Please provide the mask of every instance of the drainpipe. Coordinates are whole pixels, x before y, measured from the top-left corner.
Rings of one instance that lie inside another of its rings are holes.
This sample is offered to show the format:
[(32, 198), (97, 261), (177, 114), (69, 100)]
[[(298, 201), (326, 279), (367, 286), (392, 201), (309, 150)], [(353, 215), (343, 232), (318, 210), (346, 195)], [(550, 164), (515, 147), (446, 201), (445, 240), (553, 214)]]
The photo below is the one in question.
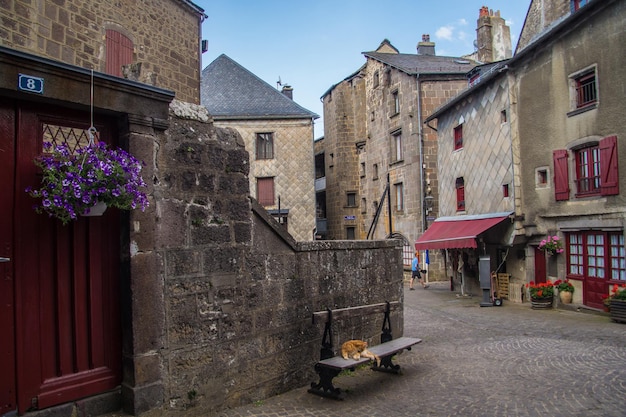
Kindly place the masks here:
[(424, 209), (425, 195), (425, 179), (424, 148), (421, 106), (421, 85), (418, 74), (416, 78), (417, 100), (417, 114), (419, 155), (420, 167), (419, 174), (420, 172), (420, 196), (421, 198), (420, 205), (422, 212), (421, 223), (422, 235), (425, 231), (426, 223), (426, 214)]

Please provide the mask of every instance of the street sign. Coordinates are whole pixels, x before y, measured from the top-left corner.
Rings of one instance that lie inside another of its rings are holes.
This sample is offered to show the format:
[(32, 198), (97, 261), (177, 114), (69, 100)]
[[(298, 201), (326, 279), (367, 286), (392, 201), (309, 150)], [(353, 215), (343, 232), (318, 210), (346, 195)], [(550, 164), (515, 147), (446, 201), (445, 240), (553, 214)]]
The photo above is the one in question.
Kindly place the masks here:
[(43, 94), (44, 83), (44, 79), (42, 78), (32, 76), (23, 74), (19, 74), (18, 89), (24, 91), (30, 92), (32, 93)]

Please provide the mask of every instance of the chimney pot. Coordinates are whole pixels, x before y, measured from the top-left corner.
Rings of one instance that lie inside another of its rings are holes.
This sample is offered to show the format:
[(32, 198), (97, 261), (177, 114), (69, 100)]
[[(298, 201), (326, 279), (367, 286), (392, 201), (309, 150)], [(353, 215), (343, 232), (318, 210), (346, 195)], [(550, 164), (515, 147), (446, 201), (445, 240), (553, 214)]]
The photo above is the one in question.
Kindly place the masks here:
[(289, 85), (284, 85), (281, 91), (282, 93), (283, 94), (290, 99), (293, 100), (293, 88)]

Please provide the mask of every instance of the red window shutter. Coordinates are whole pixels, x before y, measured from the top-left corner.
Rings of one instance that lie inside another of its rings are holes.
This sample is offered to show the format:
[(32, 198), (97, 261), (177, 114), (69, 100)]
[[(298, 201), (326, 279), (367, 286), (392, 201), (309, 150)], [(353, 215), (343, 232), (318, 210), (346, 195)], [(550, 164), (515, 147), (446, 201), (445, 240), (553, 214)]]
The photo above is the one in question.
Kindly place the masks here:
[(599, 144), (600, 154), (601, 186), (601, 195), (615, 195), (619, 194), (618, 154), (617, 153), (617, 136), (610, 136), (601, 140)]
[(554, 173), (555, 195), (556, 201), (564, 201), (569, 199), (570, 190), (569, 187), (568, 164), (568, 154), (567, 150), (554, 150), (553, 153)]
[(274, 197), (274, 178), (257, 178), (257, 198), (259, 203), (263, 206), (272, 206), (275, 204)]
[(133, 43), (129, 38), (114, 30), (106, 29), (106, 63), (105, 72), (108, 74), (122, 77), (122, 66), (131, 64), (133, 59)]

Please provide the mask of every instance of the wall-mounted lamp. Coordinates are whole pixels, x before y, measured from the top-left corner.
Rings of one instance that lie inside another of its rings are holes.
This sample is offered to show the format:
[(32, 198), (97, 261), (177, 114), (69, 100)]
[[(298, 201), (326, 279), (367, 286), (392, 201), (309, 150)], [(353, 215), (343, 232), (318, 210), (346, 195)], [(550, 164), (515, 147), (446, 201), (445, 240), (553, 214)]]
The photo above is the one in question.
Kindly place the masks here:
[(424, 206), (425, 212), (427, 216), (433, 211), (434, 199), (434, 198), (430, 193), (424, 197)]

